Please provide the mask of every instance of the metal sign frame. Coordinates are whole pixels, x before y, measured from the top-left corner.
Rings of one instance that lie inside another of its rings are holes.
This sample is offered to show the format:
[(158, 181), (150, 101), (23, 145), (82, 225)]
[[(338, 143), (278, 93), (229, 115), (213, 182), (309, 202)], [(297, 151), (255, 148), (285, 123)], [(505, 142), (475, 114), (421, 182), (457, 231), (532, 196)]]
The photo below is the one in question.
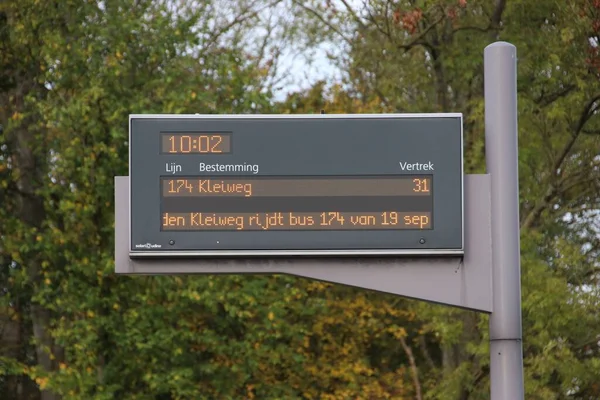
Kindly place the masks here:
[(496, 42), (486, 47), (484, 54), (485, 121), (487, 175), (466, 175), (464, 191), (464, 241), (465, 251), (462, 257), (439, 257), (434, 255), (418, 258), (403, 257), (319, 258), (290, 257), (286, 258), (206, 259), (132, 259), (129, 253), (129, 218), (128, 177), (115, 177), (115, 273), (120, 274), (268, 274), (281, 273), (301, 276), (396, 294), (402, 296), (484, 312), (490, 314), (490, 391), (492, 400), (524, 400), (521, 304), (519, 214), (517, 108), (517, 57), (515, 45), (504, 42)]

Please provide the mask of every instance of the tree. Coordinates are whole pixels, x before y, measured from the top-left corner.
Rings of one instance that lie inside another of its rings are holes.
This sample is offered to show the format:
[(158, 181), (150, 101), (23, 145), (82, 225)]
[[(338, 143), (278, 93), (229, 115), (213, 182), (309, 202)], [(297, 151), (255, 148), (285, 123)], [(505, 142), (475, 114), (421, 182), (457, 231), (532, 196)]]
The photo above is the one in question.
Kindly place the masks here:
[(253, 3), (240, 2), (233, 21), (221, 17), (214, 2), (188, 5), (154, 1), (66, 2), (7, 1), (0, 3), (0, 118), (4, 128), (0, 135), (0, 222), (0, 257), (5, 295), (1, 304), (3, 349), (0, 367), (0, 391), (14, 398), (56, 399), (62, 394), (70, 398), (113, 398), (113, 394), (144, 393), (121, 379), (132, 366), (118, 363), (129, 358), (114, 349), (121, 313), (127, 314), (127, 299), (142, 295), (155, 285), (171, 289), (172, 281), (145, 279), (116, 279), (112, 274), (113, 176), (127, 174), (127, 119), (129, 113), (174, 112), (257, 112), (268, 104), (268, 87), (264, 84), (270, 73), (263, 63), (270, 61), (244, 51), (243, 44), (232, 40), (223, 46), (222, 34), (243, 31), (257, 16)]
[[(487, 317), (353, 289), (288, 277), (116, 277), (113, 273), (113, 176), (127, 174), (127, 117), (128, 113), (319, 112), (462, 111), (465, 115), (467, 172), (483, 172), (482, 52), (485, 45), (499, 38), (516, 43), (519, 50), (519, 81), (522, 256), (527, 398), (598, 398), (598, 242), (594, 216), (599, 204), (598, 47), (599, 3), (587, 0), (574, 5), (557, 2), (410, 1), (371, 1), (353, 9), (350, 2), (294, 2), (242, 0), (234, 3), (112, 0), (108, 2), (42, 2), (24, 0), (0, 2), (0, 189), (0, 291), (0, 392), (14, 399), (212, 398), (402, 398), (487, 399)], [(319, 83), (307, 93), (298, 93), (272, 108), (270, 96), (280, 44), (301, 37), (303, 47), (331, 38), (345, 50), (337, 61), (346, 75), (332, 86)], [(285, 23), (281, 28), (267, 7), (275, 8)]]
[[(483, 110), (483, 48), (494, 40), (506, 40), (517, 45), (519, 60), (519, 123), (524, 339), (527, 398), (596, 398), (598, 389), (593, 383), (598, 377), (598, 346), (591, 343), (597, 332), (598, 294), (595, 289), (598, 269), (598, 211), (600, 203), (600, 169), (598, 164), (600, 88), (598, 77), (598, 22), (600, 3), (586, 0), (575, 5), (551, 2), (460, 1), (373, 2), (359, 4), (342, 1), (295, 2), (296, 15), (311, 34), (300, 43), (308, 46), (327, 40), (341, 47), (343, 56), (335, 59), (345, 78), (328, 90), (321, 82), (315, 86), (315, 92), (324, 91), (326, 97), (320, 102), (313, 93), (302, 100), (333, 112), (462, 112), (465, 117), (465, 168), (468, 173), (484, 173)], [(431, 385), (424, 398), (487, 399), (488, 383), (487, 317), (405, 301), (404, 306), (418, 316), (420, 333), (436, 338), (426, 351), (441, 349), (441, 358), (419, 364), (420, 375)], [(301, 95), (294, 94), (281, 107), (293, 109)]]

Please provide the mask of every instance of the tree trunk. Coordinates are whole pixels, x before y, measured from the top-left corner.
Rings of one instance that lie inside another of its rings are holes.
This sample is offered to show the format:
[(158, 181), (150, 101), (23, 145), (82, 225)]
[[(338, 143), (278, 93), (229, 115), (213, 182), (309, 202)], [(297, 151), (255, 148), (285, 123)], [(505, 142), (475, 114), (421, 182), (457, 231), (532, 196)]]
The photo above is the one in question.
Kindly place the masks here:
[[(11, 310), (7, 308), (8, 309), (0, 310), (0, 356), (7, 357), (17, 360), (21, 349), (20, 326), (20, 319), (14, 319)], [(15, 400), (22, 397), (22, 389), (20, 380), (18, 375), (11, 375), (6, 377), (3, 385), (8, 397), (7, 400)]]
[[(36, 193), (45, 180), (44, 175), (47, 168), (44, 149), (34, 149), (33, 145), (39, 142), (35, 139), (35, 117), (26, 117), (21, 123), (20, 127), (14, 130), (11, 135), (11, 139), (13, 151), (14, 168), (17, 173), (16, 185), (17, 217), (27, 226), (39, 231), (46, 216), (43, 199)], [(48, 331), (51, 317), (49, 310), (39, 304), (31, 302), (30, 315), (36, 347), (36, 354), (38, 365), (48, 372), (53, 371), (54, 367), (50, 354), (53, 347), (53, 341)], [(33, 252), (22, 255), (23, 265), (27, 272), (34, 289), (43, 283), (40, 255)], [(16, 103), (16, 110), (23, 109), (22, 99), (29, 90), (33, 92), (34, 88), (21, 85)], [(46, 390), (41, 390), (41, 400), (57, 400), (59, 397)]]

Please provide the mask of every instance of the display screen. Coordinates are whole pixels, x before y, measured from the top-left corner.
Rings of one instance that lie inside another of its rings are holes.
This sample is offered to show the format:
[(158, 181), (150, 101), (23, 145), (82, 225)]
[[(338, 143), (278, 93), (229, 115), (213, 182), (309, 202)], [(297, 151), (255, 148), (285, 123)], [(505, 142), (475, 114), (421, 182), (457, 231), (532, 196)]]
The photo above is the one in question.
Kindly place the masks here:
[(231, 143), (231, 135), (227, 133), (169, 133), (161, 135), (161, 142), (160, 154), (226, 154), (231, 153), (232, 148)]
[(220, 230), (224, 231), (311, 230), (389, 230), (410, 229), (417, 230), (432, 229), (433, 213), (432, 188), (432, 176), (420, 176), (318, 177), (295, 177), (291, 178), (271, 177), (228, 178), (220, 177), (182, 177), (161, 179), (161, 229), (187, 231)]
[(462, 116), (458, 114), (306, 115), (257, 115), (130, 115), (130, 257), (205, 257), (315, 255), (386, 255), (463, 254), (463, 224)]

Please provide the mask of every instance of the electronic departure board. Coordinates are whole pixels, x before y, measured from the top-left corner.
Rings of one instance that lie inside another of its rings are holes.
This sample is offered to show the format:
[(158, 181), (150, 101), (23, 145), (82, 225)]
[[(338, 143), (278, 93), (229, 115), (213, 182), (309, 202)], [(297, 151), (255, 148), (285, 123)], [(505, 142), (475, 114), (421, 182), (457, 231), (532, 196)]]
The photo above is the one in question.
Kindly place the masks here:
[(130, 256), (168, 256), (313, 255), (378, 255), (463, 254), (463, 191), (462, 114), (398, 114), (358, 115), (130, 115)]

